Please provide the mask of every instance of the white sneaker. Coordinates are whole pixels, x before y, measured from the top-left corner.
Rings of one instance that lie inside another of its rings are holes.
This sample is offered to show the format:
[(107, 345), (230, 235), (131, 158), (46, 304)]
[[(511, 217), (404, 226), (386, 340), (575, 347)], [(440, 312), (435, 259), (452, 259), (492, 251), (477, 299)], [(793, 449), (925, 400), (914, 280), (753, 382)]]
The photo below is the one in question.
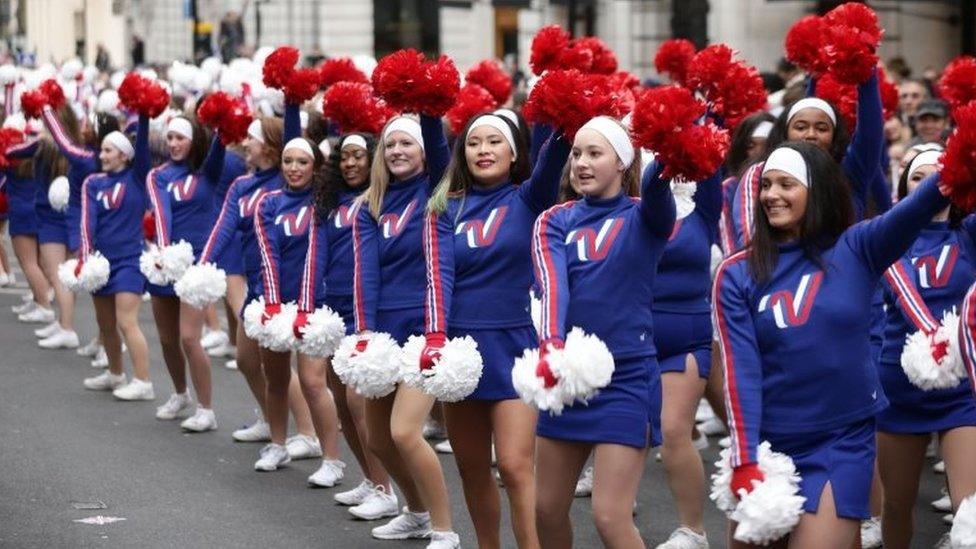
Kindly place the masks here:
[(40, 339), (43, 339), (55, 334), (61, 329), (60, 324), (56, 321), (54, 321), (41, 328), (34, 331), (35, 336)]
[(50, 323), (52, 322), (57, 318), (52, 308), (45, 308), (37, 305), (34, 309), (28, 312), (18, 315), (18, 321), (26, 323)]
[(291, 459), (284, 445), (270, 443), (263, 447), (260, 453), (260, 457), (254, 466), (257, 471), (269, 472), (277, 470), (280, 467), (289, 463)]
[(339, 460), (332, 460), (324, 459), (319, 469), (308, 478), (308, 484), (315, 486), (329, 488), (333, 487), (343, 479), (344, 475), (343, 469), (345, 468), (345, 463)]
[(881, 521), (880, 517), (874, 517), (861, 522), (860, 531), (861, 545), (862, 549), (875, 549), (882, 546), (882, 542)]
[(59, 326), (57, 332), (46, 338), (38, 341), (39, 347), (46, 349), (71, 349), (76, 348), (79, 344), (79, 339), (76, 332), (62, 329)]
[(257, 421), (250, 425), (236, 430), (232, 433), (232, 438), (238, 442), (265, 442), (270, 441), (271, 437), (269, 424), (259, 415)]
[(709, 437), (728, 434), (725, 426), (716, 416), (710, 419), (698, 424), (698, 429), (701, 434)]
[(232, 345), (227, 341), (222, 344), (211, 347), (207, 349), (207, 354), (212, 357), (221, 357), (234, 358), (236, 355), (236, 347)]
[(94, 377), (86, 378), (83, 382), (85, 389), (101, 391), (113, 390), (125, 384), (126, 378), (124, 374), (114, 375), (110, 371), (106, 371)]
[(434, 445), (435, 452), (447, 454), (452, 454), (453, 450), (451, 444), (449, 440), (444, 440)]
[(943, 488), (943, 496), (936, 500), (931, 502), (931, 506), (937, 511), (944, 513), (948, 513), (952, 511), (951, 504), (951, 500), (949, 495), (948, 495)]
[(351, 490), (338, 493), (334, 495), (334, 499), (338, 504), (346, 506), (354, 506), (362, 504), (374, 490), (374, 484), (368, 479), (364, 479), (360, 484)]
[(112, 395), (119, 400), (132, 401), (150, 401), (155, 399), (152, 382), (141, 380), (133, 377), (132, 380), (127, 384), (114, 390)]
[(429, 512), (417, 513), (410, 512), (405, 506), (401, 513), (391, 521), (385, 525), (377, 527), (372, 529), (372, 536), (377, 539), (396, 540), (429, 538), (431, 534), (430, 519)]
[(290, 459), (297, 460), (304, 459), (319, 458), (323, 455), (320, 443), (316, 437), (302, 434), (298, 434), (287, 438), (285, 443)]
[(356, 506), (349, 508), (349, 513), (360, 519), (369, 521), (376, 520), (388, 517), (397, 517), (399, 514), (398, 501), (396, 495), (388, 491), (386, 487), (380, 486), (374, 486), (363, 502)]
[(102, 347), (99, 342), (97, 337), (89, 341), (85, 346), (79, 347), (76, 351), (78, 355), (88, 357), (94, 357)]
[(452, 531), (431, 531), (430, 541), (426, 547), (426, 549), (454, 549), (460, 547), (460, 538), (458, 534)]
[(106, 351), (103, 346), (99, 346), (97, 351), (91, 363), (92, 368), (108, 368), (109, 363)]
[(592, 494), (593, 482), (593, 467), (587, 467), (577, 481), (574, 495), (577, 497), (588, 497)]
[(447, 434), (446, 427), (441, 423), (427, 418), (423, 427), (422, 433), (424, 438), (429, 439), (436, 439), (438, 440), (447, 438)]
[(947, 514), (945, 514), (942, 518), (942, 520), (945, 524), (952, 525), (954, 520), (954, 515), (951, 513)]
[(709, 544), (707, 538), (704, 534), (700, 534), (687, 527), (683, 526), (673, 531), (670, 535), (667, 541), (656, 546), (656, 549), (709, 549)]
[(231, 370), (238, 370), (238, 366), (237, 361), (236, 359), (232, 359), (225, 362), (224, 365), (225, 368)]
[(722, 437), (718, 442), (719, 446), (724, 449), (726, 448), (730, 448), (731, 446), (731, 440), (730, 436), (725, 436), (727, 437)]
[(13, 306), (11, 307), (11, 311), (18, 315), (27, 313), (34, 310), (37, 306), (36, 302), (34, 302), (29, 293), (24, 296), (28, 298), (24, 302), (19, 305)]
[(158, 407), (156, 411), (156, 419), (163, 420), (174, 420), (189, 408), (192, 404), (192, 400), (187, 392), (181, 394), (172, 393), (166, 403)]
[(714, 417), (714, 412), (706, 399), (702, 398), (699, 402), (696, 412), (695, 421), (700, 423), (708, 420)]
[(0, 272), (0, 287), (4, 287), (12, 284), (11, 277), (8, 273), (4, 272)]
[(228, 334), (222, 330), (211, 330), (205, 329), (200, 341), (202, 346), (206, 349), (210, 349), (216, 347), (226, 345), (229, 340)]
[(696, 439), (692, 439), (693, 446), (700, 452), (701, 452), (709, 448), (710, 444), (708, 438), (699, 431), (700, 436)]
[(217, 424), (214, 411), (211, 409), (203, 408), (198, 405), (194, 415), (184, 420), (180, 425), (183, 430), (194, 432), (204, 432), (217, 429)]
[(945, 474), (945, 462), (943, 461), (939, 461), (933, 465), (932, 470), (937, 474)]

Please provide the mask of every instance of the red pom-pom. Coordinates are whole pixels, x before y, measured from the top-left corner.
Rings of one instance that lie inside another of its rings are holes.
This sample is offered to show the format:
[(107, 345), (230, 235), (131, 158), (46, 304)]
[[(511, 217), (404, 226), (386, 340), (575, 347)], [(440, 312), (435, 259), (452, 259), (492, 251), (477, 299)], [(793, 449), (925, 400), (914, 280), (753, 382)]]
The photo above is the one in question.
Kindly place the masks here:
[(791, 62), (810, 74), (818, 76), (824, 72), (826, 68), (822, 53), (823, 29), (823, 19), (815, 15), (810, 15), (800, 19), (789, 29), (784, 42), (787, 59)]
[(372, 84), (375, 91), (391, 108), (404, 112), (416, 112), (416, 103), (415, 92), (423, 75), (425, 58), (421, 53), (413, 49), (404, 49), (392, 53), (380, 59), (372, 74)]
[(142, 226), (144, 239), (151, 242), (155, 242), (156, 238), (156, 230), (154, 214), (148, 211), (143, 214)]
[(351, 82), (339, 82), (329, 88), (323, 98), (323, 115), (338, 124), (341, 133), (363, 132), (379, 134), (389, 119), (396, 114), (380, 99), (373, 95), (371, 85)]
[(447, 111), (446, 116), (451, 130), (454, 134), (458, 134), (472, 117), (482, 113), (493, 111), (497, 106), (497, 102), (491, 93), (479, 85), (472, 83), (467, 83), (461, 90), (453, 107)]
[(894, 82), (888, 79), (884, 69), (878, 68), (878, 76), (884, 119), (887, 120), (896, 115), (899, 107), (899, 95), (897, 87)]
[(655, 57), (654, 61), (655, 67), (658, 73), (667, 75), (672, 81), (681, 84), (685, 82), (686, 77), (689, 66), (696, 53), (694, 44), (688, 40), (684, 39), (671, 39), (662, 43)]
[(22, 93), (20, 100), (21, 104), (21, 109), (26, 117), (31, 118), (41, 118), (43, 108), (47, 103), (47, 98), (45, 94), (39, 90), (29, 90)]
[(313, 98), (318, 91), (320, 80), (320, 74), (317, 70), (309, 68), (295, 70), (288, 78), (283, 91), (287, 102), (291, 104), (299, 105)]
[(14, 128), (0, 128), (0, 169), (6, 169), (14, 167), (17, 160), (8, 158), (5, 153), (8, 148), (24, 141), (24, 135), (21, 131)]
[(549, 70), (577, 70), (583, 73), (590, 73), (594, 57), (593, 51), (584, 47), (575, 47), (575, 40), (564, 50), (560, 56), (556, 66)]
[(946, 100), (953, 110), (963, 107), (976, 99), (976, 58), (969, 56), (960, 56), (952, 61), (947, 65), (939, 82), (938, 88), (941, 97)]
[(250, 112), (246, 103), (243, 99), (232, 96), (224, 92), (215, 92), (207, 97), (199, 106), (197, 112), (197, 117), (200, 122), (217, 130), (222, 141), (225, 145), (243, 140), (246, 135), (248, 127), (252, 119)]
[(823, 58), (828, 70), (842, 83), (857, 84), (864, 82), (871, 76), (878, 61), (876, 51), (879, 46), (882, 32), (875, 12), (865, 5), (858, 3), (846, 3), (832, 10), (823, 18)]
[(839, 112), (844, 119), (849, 132), (853, 132), (856, 126), (857, 92), (857, 88), (855, 85), (843, 83), (837, 80), (830, 72), (817, 79), (815, 92), (816, 96), (832, 104)]
[(765, 106), (767, 97), (761, 77), (755, 68), (733, 58), (735, 52), (725, 44), (717, 44), (709, 46), (697, 53), (690, 64), (686, 78), (686, 84), (691, 88), (701, 90), (712, 106), (713, 111), (724, 119), (727, 127), (734, 128), (742, 119)]
[(632, 115), (631, 126), (635, 142), (641, 147), (656, 151), (671, 134), (682, 128), (689, 127), (705, 114), (706, 108), (705, 104), (695, 98), (690, 90), (677, 85), (670, 85), (647, 89), (638, 99)]
[(956, 110), (953, 116), (958, 126), (948, 140), (945, 151), (940, 160), (942, 165), (941, 176), (941, 182), (945, 194), (961, 209), (968, 212), (976, 208), (976, 103), (971, 103)]
[(536, 35), (531, 45), (530, 66), (535, 75), (540, 75), (547, 70), (559, 67), (560, 60), (570, 41), (570, 35), (558, 25), (553, 25), (542, 28)]
[(641, 87), (641, 83), (638, 77), (632, 73), (627, 71), (618, 71), (613, 74), (608, 76), (608, 80), (615, 86), (622, 89), (626, 88), (630, 90), (634, 93), (637, 93)]
[[(618, 61), (616, 55), (602, 39), (595, 37), (584, 37), (574, 41), (573, 48), (583, 48), (590, 51), (592, 60), (590, 68), (590, 72), (597, 74), (611, 75), (618, 69)], [(577, 68), (572, 66), (563, 66), (568, 69)]]
[(416, 93), (416, 100), (418, 104), (417, 112), (431, 116), (440, 117), (452, 107), (460, 90), (460, 74), (452, 59), (442, 54), (436, 61), (425, 63), (423, 77)]
[(612, 85), (606, 76), (600, 75), (587, 75), (575, 70), (554, 70), (546, 73), (535, 85), (523, 109), (524, 116), (531, 122), (540, 122), (559, 128), (568, 139), (573, 139), (577, 130), (591, 118), (601, 115), (606, 115), (618, 118), (627, 112), (626, 98), (621, 90)]
[(339, 82), (351, 82), (368, 84), (369, 80), (363, 72), (358, 69), (350, 58), (346, 57), (339, 57), (326, 60), (319, 68), (320, 80), (320, 84), (323, 88), (327, 88)]
[(162, 113), (169, 104), (170, 98), (168, 92), (158, 83), (133, 72), (128, 74), (124, 79), (118, 90), (119, 101), (122, 106), (141, 115), (153, 118)]
[(65, 104), (66, 99), (62, 87), (53, 79), (48, 79), (41, 83), (39, 89), (45, 96), (47, 100), (47, 104), (53, 109), (56, 110)]
[(284, 46), (276, 49), (266, 58), (262, 71), (264, 84), (269, 87), (279, 89), (283, 89), (288, 83), (291, 76), (295, 71), (300, 58), (300, 54), (298, 49), (293, 47)]
[(705, 125), (693, 125), (678, 132), (665, 142), (665, 147), (657, 152), (657, 157), (666, 165), (661, 177), (667, 179), (673, 178), (686, 181), (702, 181), (713, 175), (724, 162), (729, 150), (731, 141), (729, 133), (710, 122)]
[(493, 60), (487, 59), (478, 63), (469, 70), (466, 75), (466, 82), (477, 85), (488, 91), (499, 105), (505, 103), (511, 95), (512, 89), (512, 78)]

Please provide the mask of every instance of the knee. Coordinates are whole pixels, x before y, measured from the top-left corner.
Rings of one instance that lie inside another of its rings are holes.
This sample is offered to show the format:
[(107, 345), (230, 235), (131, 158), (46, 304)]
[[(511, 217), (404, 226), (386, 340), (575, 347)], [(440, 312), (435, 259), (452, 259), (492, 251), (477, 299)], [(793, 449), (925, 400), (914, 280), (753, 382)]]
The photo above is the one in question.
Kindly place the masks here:
[(537, 498), (535, 508), (536, 524), (540, 535), (544, 532), (553, 530), (558, 525), (569, 519), (568, 511), (564, 511), (554, 502), (549, 501), (543, 498)]
[(378, 432), (374, 429), (369, 429), (367, 433), (366, 440), (367, 447), (371, 453), (378, 457), (383, 461), (387, 461), (390, 457), (396, 453), (395, 448), (391, 439), (386, 433)]
[(507, 489), (523, 489), (531, 486), (534, 481), (533, 468), (533, 460), (531, 455), (498, 455), (497, 467), (503, 483)]
[(313, 376), (301, 375), (299, 377), (300, 386), (304, 395), (307, 400), (319, 399), (325, 394), (326, 388), (325, 383), (318, 379), (313, 378)]
[(266, 381), (269, 393), (283, 396), (287, 398), (290, 381), (290, 371), (283, 371), (288, 369), (287, 365), (282, 367), (282, 371), (275, 371), (277, 368), (266, 369), (265, 373)]
[(595, 526), (602, 537), (606, 538), (606, 533), (616, 532), (623, 528), (633, 525), (632, 515), (623, 509), (619, 502), (610, 502), (594, 499), (591, 505)]
[(137, 321), (133, 320), (125, 319), (119, 319), (117, 322), (119, 330), (121, 330), (124, 334), (131, 335), (138, 333), (140, 329)]
[(690, 423), (683, 421), (679, 421), (672, 418), (662, 419), (661, 431), (663, 442), (665, 447), (672, 447), (683, 442), (691, 442), (691, 431), (692, 427)]
[(392, 421), (390, 436), (397, 449), (402, 453), (416, 448), (418, 444), (424, 444), (421, 430), (414, 427), (403, 422)]
[(197, 347), (201, 347), (200, 340), (198, 336), (192, 334), (180, 333), (180, 345), (183, 350), (188, 353), (195, 350)]

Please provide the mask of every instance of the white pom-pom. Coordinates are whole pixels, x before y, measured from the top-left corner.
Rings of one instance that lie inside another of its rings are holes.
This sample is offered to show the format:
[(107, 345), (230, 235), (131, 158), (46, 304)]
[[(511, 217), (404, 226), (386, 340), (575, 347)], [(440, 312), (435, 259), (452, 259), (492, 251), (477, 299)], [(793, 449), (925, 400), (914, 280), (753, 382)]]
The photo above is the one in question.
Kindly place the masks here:
[(111, 271), (110, 262), (100, 253), (96, 251), (89, 254), (83, 265), (79, 275), (75, 277), (75, 272), (78, 261), (77, 259), (71, 259), (59, 265), (58, 272), (59, 279), (66, 288), (75, 292), (81, 291), (92, 292), (99, 290), (107, 284)]
[(226, 272), (218, 268), (212, 263), (203, 264), (190, 266), (179, 280), (174, 284), (174, 290), (182, 301), (196, 308), (202, 308), (223, 298), (227, 290)]
[(192, 245), (184, 240), (161, 248), (161, 268), (163, 273), (166, 278), (167, 283), (172, 283), (181, 278), (189, 267), (195, 262)]
[(377, 65), (377, 60), (372, 56), (365, 54), (356, 54), (351, 57), (354, 66), (366, 75), (367, 79), (371, 77), (374, 70)]
[[(399, 357), (400, 349), (395, 340), (387, 333), (375, 333), (360, 336), (355, 334), (343, 338), (333, 360), (333, 368), (336, 374), (345, 385), (352, 387), (362, 396), (373, 399), (383, 397), (393, 392), (400, 380), (399, 369)], [(360, 338), (368, 338), (367, 350), (359, 354), (355, 350)]]
[(223, 69), (223, 63), (219, 57), (209, 57), (204, 59), (200, 66), (200, 69), (209, 75), (214, 79), (217, 78)]
[(322, 306), (308, 316), (308, 323), (301, 329), (302, 337), (299, 346), (299, 351), (306, 355), (316, 357), (328, 357), (333, 355), (345, 333), (345, 324), (340, 316), (327, 306)]
[(82, 74), (82, 79), (84, 83), (88, 84), (92, 84), (98, 76), (99, 76), (100, 72), (97, 67), (92, 65), (88, 65), (83, 68)]
[(298, 347), (298, 341), (294, 334), (294, 323), (297, 313), (297, 305), (293, 303), (281, 304), (281, 310), (266, 322), (259, 342), (262, 347), (277, 352), (290, 352)]
[(737, 540), (747, 543), (764, 545), (781, 538), (790, 532), (798, 523), (803, 513), (804, 497), (798, 495), (800, 478), (793, 462), (789, 456), (772, 450), (767, 440), (758, 446), (758, 466), (765, 480), (755, 485), (753, 490), (737, 499), (730, 489), (732, 470), (730, 465), (731, 449), (723, 450), (716, 464), (718, 471), (712, 476), (713, 484), (710, 496), (719, 508), (727, 514), (730, 519), (738, 523), (734, 536)]
[(64, 62), (62, 66), (61, 65), (60, 76), (65, 80), (74, 80), (77, 76), (81, 75), (84, 68), (83, 62), (77, 58), (73, 58)]
[(976, 493), (963, 499), (953, 519), (953, 524), (950, 533), (950, 540), (952, 549), (976, 549)]
[(159, 248), (153, 245), (142, 252), (139, 263), (140, 269), (142, 273), (151, 284), (158, 285), (166, 285), (168, 282), (162, 271), (161, 264), (161, 253)]
[(118, 93), (112, 89), (105, 89), (99, 95), (95, 107), (96, 112), (101, 113), (118, 114), (119, 110), (119, 100)]
[[(959, 318), (955, 310), (944, 312), (943, 321), (935, 332), (931, 336), (920, 330), (908, 335), (901, 356), (901, 365), (909, 381), (918, 388), (926, 391), (956, 387), (966, 375), (957, 340)], [(945, 346), (946, 355), (937, 362), (932, 355), (933, 346)]]
[(61, 283), (67, 290), (74, 292), (82, 291), (83, 290), (78, 279), (74, 274), (78, 261), (77, 259), (69, 259), (58, 266), (58, 276)]
[(19, 70), (14, 64), (5, 64), (0, 67), (0, 84), (4, 85), (16, 83), (19, 77)]
[(57, 176), (51, 183), (48, 190), (48, 199), (51, 206), (56, 212), (64, 212), (67, 210), (70, 196), (70, 187), (68, 179), (64, 176)]
[(261, 321), (265, 306), (263, 296), (251, 302), (244, 308), (243, 315), (244, 326), (246, 335), (253, 340), (260, 342), (263, 336), (264, 325)]
[(12, 128), (22, 132), (26, 131), (27, 126), (27, 122), (26, 118), (22, 112), (16, 112), (4, 119), (2, 127), (5, 128)]
[(426, 340), (424, 336), (420, 335), (412, 335), (407, 340), (403, 346), (400, 355), (400, 374), (401, 382), (411, 387), (419, 389), (423, 389), (423, 376), (420, 371), (419, 364), (421, 354), (426, 344)]
[(442, 402), (458, 402), (469, 396), (477, 387), (483, 371), (483, 358), (478, 350), (476, 341), (469, 336), (449, 339), (440, 351), (440, 357), (429, 370), (422, 372), (424, 392)]
[(110, 79), (110, 84), (113, 89), (117, 90), (121, 85), (126, 75), (125, 71), (116, 71), (111, 74)]

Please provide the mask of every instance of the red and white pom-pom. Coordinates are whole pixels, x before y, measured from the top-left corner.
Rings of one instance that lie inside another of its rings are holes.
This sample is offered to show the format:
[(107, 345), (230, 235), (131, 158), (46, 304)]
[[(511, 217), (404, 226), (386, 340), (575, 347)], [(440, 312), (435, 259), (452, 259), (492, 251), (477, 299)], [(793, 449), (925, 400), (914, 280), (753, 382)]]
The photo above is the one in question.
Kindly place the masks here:
[(167, 284), (172, 283), (180, 279), (185, 273), (188, 268), (193, 265), (195, 260), (192, 245), (185, 240), (181, 240), (164, 247), (160, 251), (161, 269)]
[(294, 324), (298, 309), (295, 302), (281, 304), (279, 312), (267, 320), (261, 333), (259, 344), (262, 347), (275, 352), (289, 352), (298, 348), (298, 341), (294, 333)]
[(560, 61), (570, 42), (570, 35), (558, 25), (551, 25), (541, 29), (533, 38), (529, 63), (534, 75), (541, 75), (548, 70), (560, 67)]
[(585, 403), (610, 383), (615, 367), (614, 359), (605, 343), (594, 335), (588, 335), (578, 328), (574, 328), (568, 333), (563, 350), (550, 347), (546, 358), (556, 383), (547, 388), (545, 382), (537, 373), (539, 358), (539, 349), (526, 349), (521, 358), (516, 358), (512, 373), (513, 384), (520, 397), (527, 403), (541, 410), (546, 410), (555, 415), (559, 415), (565, 406), (577, 403)]
[(864, 4), (849, 2), (829, 11), (824, 17), (822, 30), (823, 34), (822, 55), (827, 69), (841, 82), (855, 85), (866, 81), (871, 75), (878, 62), (877, 49), (880, 44), (883, 31), (873, 10)]
[(246, 135), (247, 129), (252, 120), (252, 116), (246, 103), (243, 99), (233, 96), (225, 92), (219, 91), (211, 94), (197, 107), (197, 118), (201, 123), (217, 130), (224, 145), (243, 140)]
[(903, 370), (911, 384), (925, 391), (957, 387), (967, 375), (960, 353), (957, 339), (959, 318), (955, 311), (945, 311), (941, 324), (935, 332), (929, 334), (921, 330), (908, 334), (900, 359)]
[(953, 110), (960, 108), (976, 100), (976, 58), (969, 56), (960, 56), (950, 62), (945, 68), (939, 81), (938, 86), (940, 97), (946, 100)]
[(149, 283), (159, 286), (166, 285), (168, 282), (162, 270), (162, 264), (161, 249), (153, 243), (140, 254), (139, 265), (140, 271)]
[(263, 296), (247, 304), (244, 308), (242, 315), (245, 330), (245, 334), (251, 339), (259, 342), (263, 339), (264, 325), (262, 322), (265, 306), (265, 302)]
[(451, 131), (455, 134), (459, 134), (470, 119), (479, 114), (493, 111), (498, 105), (493, 95), (477, 84), (467, 83), (461, 90), (454, 105), (447, 111), (446, 115)]
[(126, 75), (118, 89), (118, 93), (120, 104), (130, 110), (151, 118), (155, 118), (165, 111), (170, 101), (169, 93), (158, 82), (133, 72)]
[(265, 58), (262, 70), (263, 82), (266, 86), (277, 89), (283, 89), (288, 83), (300, 59), (300, 53), (298, 49), (290, 46), (284, 46), (276, 49)]
[[(589, 72), (596, 74), (610, 75), (617, 71), (618, 65), (618, 61), (615, 53), (602, 39), (595, 37), (584, 37), (573, 41), (572, 48), (582, 48), (590, 51), (591, 63), (590, 62)], [(574, 68), (570, 66), (564, 68)]]
[(323, 97), (323, 115), (337, 124), (342, 134), (357, 132), (362, 132), (378, 134), (390, 118), (396, 114), (383, 100), (373, 95), (371, 86), (367, 84), (348, 82), (340, 82), (331, 86), (325, 93)]
[(306, 68), (294, 71), (289, 77), (283, 89), (286, 101), (291, 104), (299, 105), (313, 98), (318, 91), (320, 82), (320, 74), (314, 69)]
[(392, 109), (403, 112), (417, 112), (415, 91), (423, 77), (425, 58), (423, 54), (413, 49), (401, 49), (381, 58), (373, 72), (371, 80), (375, 93), (382, 98)]
[(187, 269), (183, 276), (175, 282), (174, 289), (178, 297), (184, 302), (196, 308), (203, 308), (222, 299), (226, 294), (227, 289), (226, 274), (224, 270), (218, 268), (212, 263), (206, 263), (191, 266)]
[(939, 161), (942, 165), (941, 176), (941, 183), (946, 194), (955, 204), (965, 211), (972, 211), (976, 204), (976, 103), (971, 103), (956, 110), (953, 114), (957, 126), (947, 143), (946, 149)]
[(70, 185), (68, 179), (64, 176), (57, 176), (50, 184), (48, 191), (48, 199), (52, 208), (58, 212), (63, 212), (67, 210), (70, 197)]
[(425, 336), (411, 336), (404, 345), (400, 357), (400, 373), (402, 382), (420, 390), (442, 402), (457, 402), (463, 400), (476, 389), (483, 370), (483, 359), (477, 347), (477, 342), (469, 336), (450, 338), (440, 350), (440, 358), (435, 361), (434, 366), (424, 372), (419, 366), (421, 353), (426, 345)]
[(627, 104), (624, 91), (614, 86), (605, 75), (588, 75), (576, 70), (552, 70), (542, 76), (533, 88), (523, 109), (523, 114), (529, 122), (544, 123), (560, 129), (566, 138), (572, 140), (579, 128), (592, 118), (603, 115), (619, 118), (626, 114)]
[(696, 53), (696, 49), (693, 43), (686, 39), (669, 39), (662, 43), (655, 56), (654, 62), (657, 72), (668, 76), (674, 83), (684, 84), (688, 69)]
[(800, 477), (791, 458), (787, 455), (772, 450), (769, 442), (763, 441), (757, 449), (758, 466), (765, 479), (754, 485), (753, 490), (746, 495), (742, 490), (738, 496), (733, 494), (730, 487), (733, 471), (731, 467), (731, 449), (723, 449), (716, 464), (717, 472), (712, 475), (713, 482), (710, 497), (729, 519), (738, 523), (734, 536), (736, 540), (746, 543), (765, 545), (786, 535), (798, 524), (803, 512), (805, 498), (799, 495)]
[[(512, 91), (512, 80), (510, 75), (506, 73), (496, 61), (490, 59), (486, 59), (478, 63), (468, 70), (465, 77), (466, 86), (470, 84), (475, 84), (485, 89), (494, 97), (495, 101), (498, 105), (502, 105), (510, 98)], [(464, 93), (464, 88), (462, 88), (458, 101), (460, 101)]]
[(972, 494), (965, 498), (961, 503), (953, 518), (952, 527), (949, 535), (952, 549), (976, 549), (976, 494)]
[(815, 15), (808, 15), (795, 22), (786, 34), (784, 45), (787, 59), (806, 72), (816, 76), (821, 75), (826, 69), (825, 61), (822, 55), (823, 27), (823, 18)]
[[(343, 338), (335, 354), (332, 364), (334, 372), (343, 384), (353, 388), (362, 396), (372, 399), (381, 398), (393, 392), (400, 381), (400, 372), (399, 363), (400, 347), (388, 333), (371, 333), (362, 335), (354, 334)], [(356, 352), (357, 342), (364, 338), (368, 340), (366, 351)]]
[(369, 80), (366, 75), (356, 67), (352, 59), (348, 57), (337, 57), (326, 60), (318, 69), (320, 78), (320, 86), (324, 88), (328, 88), (333, 85), (342, 82), (346, 82), (368, 84)]
[(323, 305), (307, 316), (307, 323), (301, 330), (302, 338), (299, 342), (299, 351), (303, 354), (310, 356), (323, 358), (333, 356), (340, 342), (345, 335), (345, 324), (340, 316), (329, 307)]
[(758, 71), (753, 67), (735, 59), (735, 52), (725, 44), (713, 44), (697, 53), (690, 64), (686, 78), (686, 85), (690, 88), (700, 90), (711, 104), (713, 111), (724, 119), (727, 127), (733, 128), (745, 117), (765, 107), (767, 99), (764, 85)]
[[(7, 169), (16, 165), (17, 159), (8, 158), (5, 153), (7, 148), (20, 143), (24, 142), (24, 134), (20, 130), (13, 127), (0, 128), (0, 169)], [(7, 118), (6, 122), (9, 123), (16, 114)]]
[(43, 108), (47, 103), (47, 98), (45, 94), (39, 90), (28, 90), (21, 94), (20, 99), (21, 110), (26, 117), (31, 118), (40, 118), (42, 114)]
[(815, 91), (816, 96), (829, 102), (837, 109), (844, 120), (849, 132), (853, 132), (856, 127), (857, 87), (851, 84), (846, 84), (839, 81), (830, 73), (826, 73), (817, 80)]
[(47, 105), (51, 106), (52, 109), (56, 110), (64, 105), (66, 101), (64, 92), (60, 84), (55, 79), (48, 79), (41, 83), (38, 89), (44, 94), (47, 100)]
[(100, 252), (96, 251), (89, 254), (85, 260), (80, 272), (76, 277), (75, 272), (78, 263), (78, 259), (70, 259), (59, 265), (58, 272), (59, 279), (65, 287), (71, 291), (95, 292), (105, 286), (111, 274), (111, 267), (109, 262)]
[(452, 59), (442, 54), (437, 60), (425, 63), (423, 77), (417, 90), (419, 107), (416, 112), (435, 117), (443, 116), (454, 104), (460, 90), (460, 74)]

